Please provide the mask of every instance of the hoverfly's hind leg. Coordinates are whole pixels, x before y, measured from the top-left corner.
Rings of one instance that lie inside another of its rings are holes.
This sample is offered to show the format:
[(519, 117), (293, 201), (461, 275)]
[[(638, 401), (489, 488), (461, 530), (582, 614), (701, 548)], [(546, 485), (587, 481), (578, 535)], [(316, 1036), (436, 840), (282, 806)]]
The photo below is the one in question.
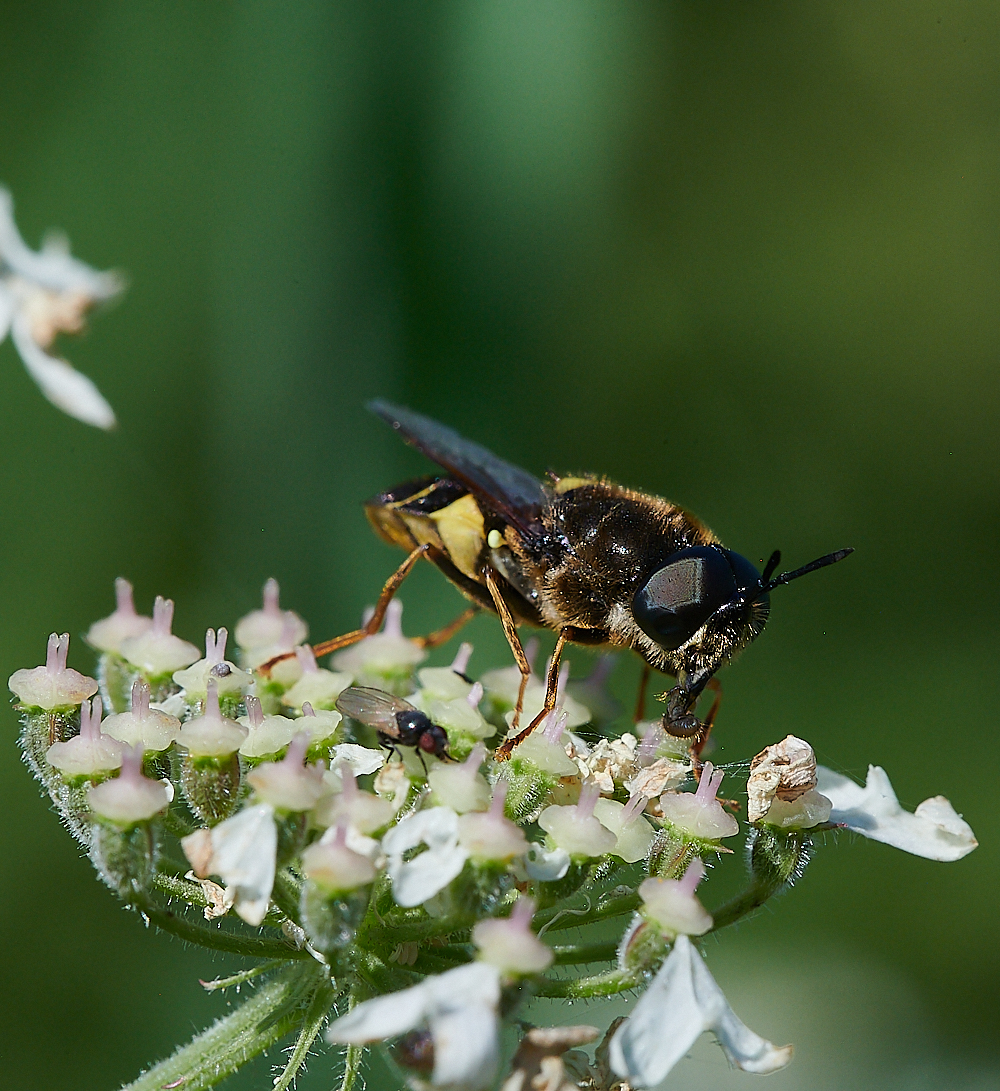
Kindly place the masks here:
[[(432, 547), (428, 544), (423, 544), (414, 549), (384, 585), (371, 616), (362, 628), (347, 633), (342, 636), (313, 645), (312, 650), (316, 658), (342, 649), (378, 632), (383, 622), (387, 608), (401, 585), (418, 560), (429, 553)], [(294, 656), (295, 652), (288, 652), (275, 657), (261, 665), (258, 669), (266, 677), (276, 664)]]
[(645, 707), (646, 697), (649, 680), (651, 673), (651, 668), (648, 663), (644, 663), (640, 680), (637, 696), (636, 704), (633, 715), (633, 723), (637, 724), (644, 720), (645, 716)]
[[(559, 676), (562, 654), (572, 629), (561, 629), (548, 668), (546, 680), (546, 692), (543, 707), (526, 728), (512, 737), (508, 737), (495, 752), (495, 759), (502, 761), (509, 759), (513, 750), (535, 730), (555, 707), (558, 697)], [(516, 729), (516, 723), (513, 723), (512, 730)]]
[(480, 607), (472, 606), (465, 610), (460, 615), (447, 625), (433, 632), (422, 637), (412, 638), (414, 643), (420, 647), (426, 649), (436, 648), (446, 643), (480, 611)]
[(512, 723), (512, 730), (516, 731), (518, 727), (527, 683), (531, 676), (531, 665), (523, 649), (513, 616), (501, 593), (493, 572), (487, 568), (484, 572), (486, 584), (500, 617), (504, 633), (512, 652), (521, 675), (519, 690)]

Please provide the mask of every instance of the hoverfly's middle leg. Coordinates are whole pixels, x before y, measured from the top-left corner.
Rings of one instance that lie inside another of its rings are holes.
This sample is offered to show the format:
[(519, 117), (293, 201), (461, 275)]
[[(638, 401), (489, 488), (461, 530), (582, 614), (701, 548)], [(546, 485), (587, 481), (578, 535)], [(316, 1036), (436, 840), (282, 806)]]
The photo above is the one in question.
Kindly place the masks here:
[(460, 615), (447, 625), (424, 636), (412, 638), (419, 647), (426, 649), (438, 647), (446, 643), (479, 612), (480, 607), (472, 606), (463, 611)]
[[(548, 668), (546, 680), (546, 692), (543, 707), (526, 728), (513, 737), (508, 737), (495, 752), (495, 759), (501, 761), (508, 760), (513, 750), (531, 734), (545, 719), (556, 706), (562, 653), (566, 644), (569, 640), (572, 629), (568, 628), (560, 630)], [(516, 723), (513, 723), (512, 730), (516, 728)]]
[[(415, 548), (386, 582), (383, 587), (371, 616), (363, 627), (326, 641), (311, 646), (316, 658), (342, 649), (378, 632), (383, 622), (387, 608), (401, 585), (418, 560), (432, 551), (432, 545), (425, 543)], [(259, 667), (260, 672), (267, 676), (276, 664), (295, 656), (294, 651), (276, 656)]]
[(521, 675), (520, 685), (511, 728), (516, 731), (518, 727), (527, 683), (531, 676), (532, 669), (521, 643), (514, 618), (500, 591), (496, 578), (491, 569), (487, 568), (483, 573), (487, 587), (500, 617), (504, 633), (512, 652)]

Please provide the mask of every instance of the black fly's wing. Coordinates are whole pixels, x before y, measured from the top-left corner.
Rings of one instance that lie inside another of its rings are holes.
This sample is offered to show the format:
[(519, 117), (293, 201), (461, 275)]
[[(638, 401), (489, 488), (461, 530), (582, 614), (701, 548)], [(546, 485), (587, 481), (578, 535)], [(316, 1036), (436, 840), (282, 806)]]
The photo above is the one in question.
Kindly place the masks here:
[(336, 702), (336, 707), (343, 715), (356, 720), (392, 738), (397, 738), (399, 733), (396, 714), (400, 712), (415, 711), (414, 706), (402, 699), (382, 690), (366, 687), (350, 687), (342, 692)]
[(369, 403), (368, 408), (387, 422), (410, 444), (446, 470), (465, 485), (499, 515), (527, 536), (535, 537), (542, 533), (541, 511), (547, 499), (541, 483), (526, 471), (499, 458), (485, 448), (465, 438), (452, 429), (414, 411), (379, 400)]

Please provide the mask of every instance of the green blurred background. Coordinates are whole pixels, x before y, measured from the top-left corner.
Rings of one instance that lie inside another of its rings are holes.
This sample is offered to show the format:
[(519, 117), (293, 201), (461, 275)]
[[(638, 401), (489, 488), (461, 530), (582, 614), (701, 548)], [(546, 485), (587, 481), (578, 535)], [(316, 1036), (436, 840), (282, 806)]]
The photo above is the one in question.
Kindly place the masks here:
[[(0, 626), (3, 671), (39, 663), (50, 630), (76, 634), (70, 662), (86, 671), (94, 662), (78, 635), (111, 609), (113, 577), (127, 574), (145, 611), (158, 592), (177, 600), (176, 630), (197, 642), (207, 625), (233, 624), (272, 574), (319, 639), (351, 627), (399, 557), (372, 538), (360, 501), (425, 465), (361, 407), (377, 394), (429, 411), (531, 469), (592, 470), (691, 506), (733, 547), (756, 560), (779, 546), (792, 566), (849, 543), (852, 559), (776, 595), (767, 634), (726, 674), (718, 759), (740, 761), (792, 730), (810, 740), (825, 763), (862, 777), (869, 761), (885, 765), (906, 805), (943, 792), (975, 827), (982, 847), (957, 865), (935, 864), (844, 835), (821, 848), (797, 891), (708, 948), (713, 970), (753, 1028), (799, 1047), (795, 1064), (768, 1084), (780, 1091), (999, 1087), (996, 745), (998, 576), (997, 347), (1000, 342), (1000, 4), (993, 2), (554, 2), (6, 2), (0, 46), (0, 180), (14, 192), (20, 228), (33, 246), (48, 226), (64, 227), (84, 260), (129, 273), (129, 294), (63, 350), (106, 393), (122, 423), (111, 435), (74, 423), (43, 402), (8, 343), (0, 347), (3, 508)], [(111, 1090), (225, 1008), (197, 986), (228, 963), (144, 930), (99, 884), (18, 761), (12, 712), (0, 756), (3, 801), (2, 1083), (42, 1091)], [(428, 566), (405, 590), (410, 633), (451, 617), (458, 598)], [(707, 1044), (674, 1073), (675, 1087), (750, 1086)], [(474, 622), (475, 671), (506, 661), (495, 622)], [(310, 1091), (333, 1087), (331, 1059), (316, 1058), (299, 1086)], [(268, 1088), (270, 1057), (231, 1086)], [(638, 667), (623, 660), (614, 681), (630, 695)], [(588, 1022), (581, 1006), (549, 1015)]]

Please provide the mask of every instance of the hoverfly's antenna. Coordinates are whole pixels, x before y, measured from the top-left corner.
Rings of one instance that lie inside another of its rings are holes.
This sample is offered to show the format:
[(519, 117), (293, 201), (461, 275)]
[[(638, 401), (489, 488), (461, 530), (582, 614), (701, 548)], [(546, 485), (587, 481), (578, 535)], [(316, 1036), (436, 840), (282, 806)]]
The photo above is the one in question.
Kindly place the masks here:
[(765, 594), (776, 587), (790, 582), (804, 575), (842, 560), (854, 551), (853, 547), (848, 547), (831, 553), (813, 561), (791, 572), (783, 573), (772, 579), (771, 574), (780, 562), (780, 551), (775, 551), (771, 556), (762, 574), (759, 594)]

